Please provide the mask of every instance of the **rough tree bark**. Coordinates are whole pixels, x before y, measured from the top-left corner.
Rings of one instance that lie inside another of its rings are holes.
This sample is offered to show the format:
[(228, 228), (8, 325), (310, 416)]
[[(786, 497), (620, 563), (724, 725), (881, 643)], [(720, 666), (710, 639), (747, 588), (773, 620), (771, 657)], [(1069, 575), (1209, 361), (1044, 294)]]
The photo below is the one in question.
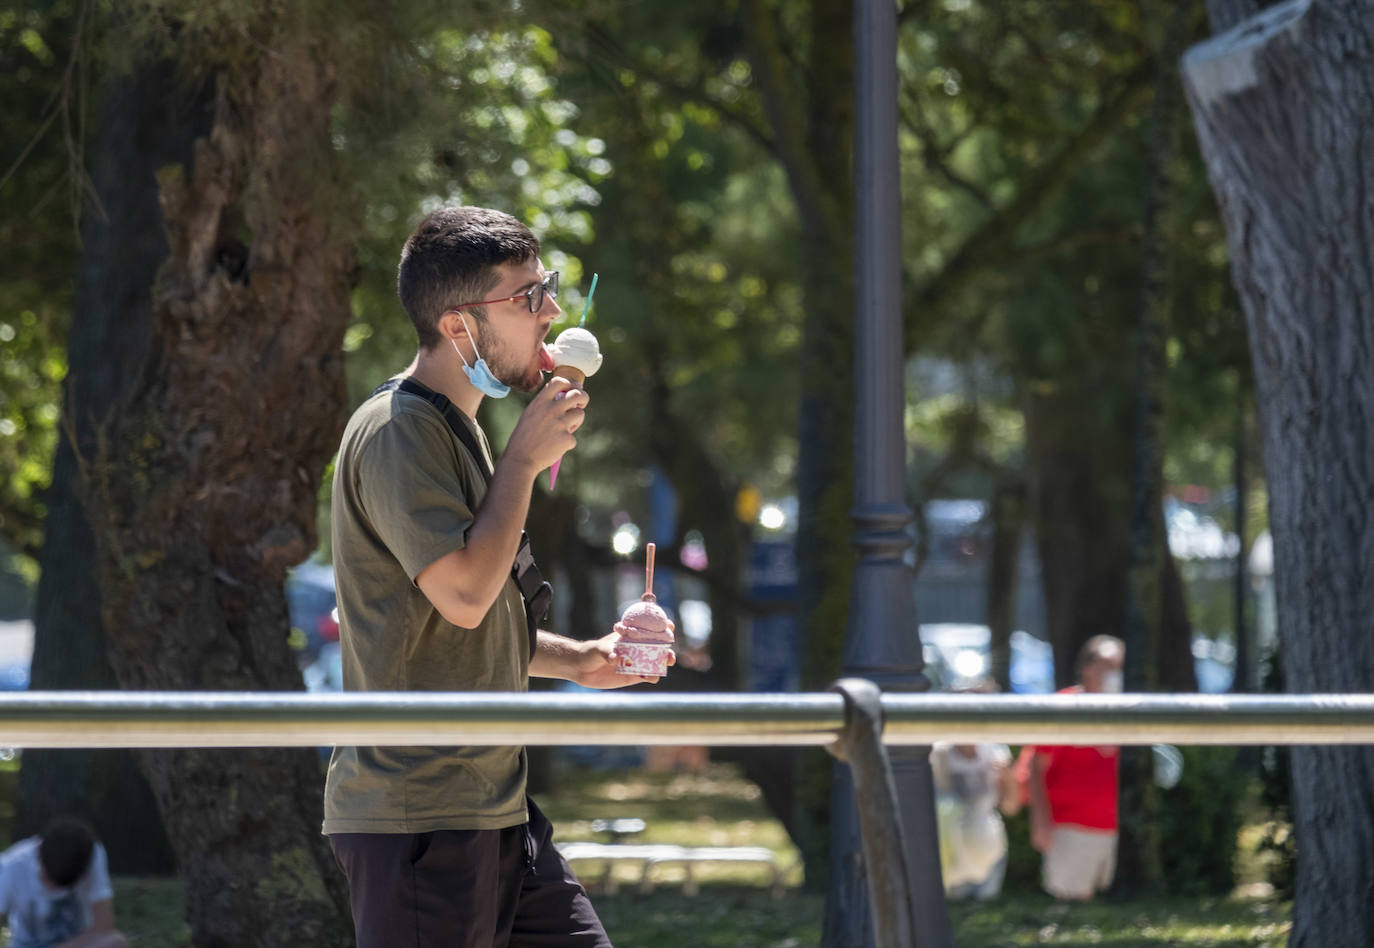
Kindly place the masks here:
[[(1182, 66), (1204, 156), (1227, 230), (1233, 276), (1247, 318), (1268, 482), (1283, 665), (1288, 689), (1296, 692), (1366, 692), (1374, 688), (1374, 372), (1374, 270), (1369, 257), (1374, 211), (1368, 192), (1370, 130), (1374, 125), (1374, 10), (1358, 0), (1292, 0), (1269, 8), (1239, 24), (1229, 18), (1235, 4), (1213, 4), (1213, 29), (1228, 31), (1188, 51)], [(1374, 945), (1374, 896), (1368, 862), (1374, 847), (1374, 747), (1296, 747), (1291, 751), (1295, 820), (1299, 852), (1291, 945), (1329, 947)]]
[[(40, 689), (106, 689), (118, 686), (108, 659), (91, 530), (77, 495), (80, 473), (77, 457), (93, 451), (93, 420), (121, 397), (129, 381), (123, 367), (146, 359), (149, 335), (150, 288), (166, 251), (153, 168), (189, 160), (193, 140), (209, 130), (209, 96), (176, 88), (172, 69), (165, 64), (106, 84), (89, 167), (97, 202), (83, 218), (84, 261), (78, 279), (68, 343), (68, 375), (64, 385), (64, 428), (57, 452), (46, 520), (42, 572), (37, 595), (31, 686)], [(155, 802), (132, 754), (126, 751), (30, 751), (23, 755), (14, 831), (15, 839), (38, 833), (56, 815), (79, 815), (91, 820), (104, 842), (113, 872), (145, 874), (171, 872), (172, 858)], [(142, 164), (141, 174), (128, 170)]]
[[(352, 261), (346, 214), (326, 210), (333, 185), (329, 126), (334, 80), (322, 46), (278, 32), (270, 14), (261, 18), (235, 67), (216, 76), (211, 129), (195, 143), (193, 161), (157, 169), (169, 253), (153, 288), (148, 357), (133, 367), (127, 395), (98, 420), (97, 447), (85, 459), (84, 499), (96, 542), (101, 595), (112, 664), (121, 685), (128, 689), (296, 690), (302, 682), (286, 640), (285, 571), (315, 547), (316, 488), (341, 431), (345, 403), (341, 343), (348, 316)], [(342, 881), (320, 832), (322, 770), (313, 750), (236, 751), (184, 750), (140, 755), (186, 885), (188, 920), (197, 946), (344, 945), (351, 941)], [(150, 172), (145, 161), (127, 167), (129, 176)], [(92, 268), (117, 264), (88, 258)]]

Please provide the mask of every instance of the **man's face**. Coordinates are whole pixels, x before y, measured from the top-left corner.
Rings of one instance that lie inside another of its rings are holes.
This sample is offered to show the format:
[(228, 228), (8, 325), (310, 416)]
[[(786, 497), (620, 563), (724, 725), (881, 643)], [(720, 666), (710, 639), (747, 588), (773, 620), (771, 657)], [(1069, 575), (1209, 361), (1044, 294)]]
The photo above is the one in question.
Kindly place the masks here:
[[(544, 384), (541, 369), (551, 369), (541, 345), (552, 323), (562, 312), (552, 294), (546, 293), (538, 313), (530, 313), (524, 297), (487, 305), (485, 321), (470, 320), (469, 325), (477, 334), (477, 346), (492, 372), (499, 380), (515, 389), (526, 392), (537, 391)], [(546, 272), (537, 258), (522, 264), (504, 264), (496, 268), (501, 277), (488, 298), (517, 297), (545, 279)]]
[(1104, 693), (1119, 692), (1124, 660), (1124, 653), (1120, 648), (1111, 647), (1101, 651), (1095, 659), (1084, 667), (1082, 674), (1082, 684), (1085, 691), (1092, 693)]

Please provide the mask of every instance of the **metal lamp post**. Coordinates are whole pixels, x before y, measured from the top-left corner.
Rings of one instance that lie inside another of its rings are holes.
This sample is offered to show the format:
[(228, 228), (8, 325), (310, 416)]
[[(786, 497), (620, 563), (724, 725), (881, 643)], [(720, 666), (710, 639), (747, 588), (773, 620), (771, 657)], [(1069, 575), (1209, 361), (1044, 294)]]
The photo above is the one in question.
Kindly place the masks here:
[[(891, 0), (854, 0), (855, 34), (856, 346), (855, 543), (858, 553), (843, 661), (845, 676), (870, 679), (885, 691), (910, 692), (927, 690), (914, 604), (914, 576), (903, 558), (911, 542), (906, 530), (913, 518), (904, 498), (905, 442), (902, 422), (904, 399), (902, 354), (900, 196), (897, 137), (896, 9)], [(901, 817), (898, 832), (907, 856), (905, 895), (916, 930), (896, 943), (935, 948), (953, 945), (940, 872), (928, 747), (903, 747), (889, 752)], [(831, 875), (825, 930), (827, 948), (864, 948), (874, 943), (870, 919), (870, 889), (889, 880), (866, 878), (860, 840), (859, 820), (850, 768), (837, 764), (832, 800)]]

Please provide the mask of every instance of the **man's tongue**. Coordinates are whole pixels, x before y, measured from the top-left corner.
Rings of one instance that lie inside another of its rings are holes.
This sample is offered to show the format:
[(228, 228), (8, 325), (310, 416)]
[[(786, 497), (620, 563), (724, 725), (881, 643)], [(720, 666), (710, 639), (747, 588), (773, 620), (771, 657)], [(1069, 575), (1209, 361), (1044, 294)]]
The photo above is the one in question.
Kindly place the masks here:
[(539, 353), (539, 363), (541, 371), (550, 372), (555, 368), (555, 363), (553, 355), (545, 344), (541, 342)]

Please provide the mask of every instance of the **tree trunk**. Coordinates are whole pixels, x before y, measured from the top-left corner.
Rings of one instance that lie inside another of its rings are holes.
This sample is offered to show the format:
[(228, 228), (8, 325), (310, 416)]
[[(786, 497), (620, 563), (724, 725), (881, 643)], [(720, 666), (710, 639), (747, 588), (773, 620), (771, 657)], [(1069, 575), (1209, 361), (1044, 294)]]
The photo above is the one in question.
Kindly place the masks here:
[[(125, 689), (298, 690), (302, 681), (286, 639), (285, 571), (315, 546), (316, 495), (324, 465), (336, 448), (345, 405), (341, 343), (348, 316), (351, 257), (346, 216), (321, 211), (335, 195), (329, 134), (333, 74), (317, 45), (270, 35), (254, 58), (217, 77), (210, 133), (196, 141), (192, 163), (155, 166), (147, 154), (131, 154), (125, 176), (157, 176), (169, 252), (153, 288), (150, 342), (143, 363), (128, 365), (129, 389), (97, 422), (96, 447), (85, 461), (84, 497), (97, 548), (101, 597), (114, 671)], [(188, 919), (196, 945), (344, 945), (351, 941), (342, 880), (320, 831), (323, 773), (312, 749), (189, 750), (140, 755), (186, 885)], [(135, 298), (105, 298), (110, 321), (142, 318)], [(109, 276), (119, 261), (98, 258), (90, 248), (85, 262), (94, 280)]]
[[(1236, 29), (1188, 51), (1184, 73), (1204, 155), (1227, 229), (1233, 273), (1249, 329), (1269, 490), (1282, 655), (1287, 687), (1294, 692), (1367, 692), (1374, 688), (1374, 373), (1374, 268), (1368, 258), (1374, 206), (1363, 194), (1369, 170), (1367, 131), (1374, 122), (1374, 77), (1369, 52), (1374, 46), (1374, 12), (1364, 2), (1304, 0), (1274, 6)], [(1298, 866), (1291, 945), (1331, 947), (1374, 945), (1374, 903), (1367, 860), (1374, 847), (1374, 747), (1294, 747), (1292, 759)]]
[[(1168, 252), (1164, 225), (1174, 190), (1171, 171), (1179, 153), (1179, 97), (1176, 61), (1182, 49), (1187, 5), (1178, 3), (1168, 15), (1158, 60), (1142, 225), (1142, 276), (1136, 340), (1137, 364), (1134, 443), (1125, 613), (1121, 637), (1125, 645), (1124, 690), (1131, 692), (1155, 691), (1159, 686), (1159, 649), (1165, 617), (1163, 585), (1165, 564), (1170, 554), (1161, 510), (1167, 386), (1167, 345), (1170, 332), (1171, 293)], [(1157, 891), (1163, 882), (1158, 825), (1158, 801), (1152, 779), (1152, 760), (1149, 748), (1125, 748), (1121, 759), (1119, 825), (1120, 833), (1114, 887), (1119, 894)]]
[[(1117, 396), (1105, 381), (1097, 387), (1097, 403), (1069, 392), (1023, 398), (1026, 429), (1027, 506), (1040, 558), (1048, 634), (1054, 653), (1056, 687), (1074, 684), (1077, 652), (1090, 637), (1104, 632), (1113, 634), (1122, 627), (1128, 555), (1128, 520), (1131, 453), (1122, 432), (1128, 428), (1106, 404)], [(1190, 649), (1191, 633), (1185, 590), (1175, 560), (1167, 555), (1160, 564), (1164, 617), (1155, 660), (1163, 691), (1196, 691), (1196, 681)]]
[[(1195, 663), (1192, 654), (1193, 628), (1188, 614), (1187, 593), (1178, 564), (1172, 555), (1166, 555), (1162, 564), (1162, 584), (1163, 606), (1162, 621), (1154, 662), (1158, 674), (1157, 689), (1163, 692), (1196, 692), (1198, 688)], [(1159, 514), (1161, 520), (1160, 531), (1164, 530), (1162, 509)]]
[[(78, 458), (94, 451), (94, 419), (123, 397), (129, 381), (126, 366), (140, 364), (147, 357), (151, 284), (167, 252), (153, 173), (129, 174), (130, 167), (154, 168), (189, 160), (194, 139), (210, 129), (210, 95), (176, 92), (172, 68), (163, 65), (130, 78), (111, 81), (105, 92), (89, 168), (98, 205), (90, 209), (83, 222), (84, 258), (76, 292), (68, 350), (69, 371), (64, 387), (64, 424), (48, 496), (42, 571), (37, 594), (32, 687), (38, 689), (106, 689), (118, 687), (107, 657), (92, 533), (77, 494), (81, 472)], [(172, 871), (172, 857), (153, 797), (130, 751), (29, 751), (23, 755), (14, 831), (16, 839), (39, 832), (54, 815), (80, 815), (92, 821), (106, 847), (112, 872), (161, 875)]]
[(987, 619), (990, 636), (990, 674), (999, 691), (1010, 692), (1010, 639), (1015, 621), (1020, 555), (1025, 519), (1025, 486), (1020, 480), (1013, 482), (1003, 478), (996, 484), (990, 507), (992, 523), (992, 541), (987, 574)]
[[(796, 67), (787, 57), (773, 9), (760, 1), (746, 4), (744, 33), (754, 74), (774, 136), (776, 154), (787, 175), (801, 227), (800, 270), (806, 303), (800, 360), (797, 563), (797, 612), (803, 651), (802, 688), (827, 686), (840, 672), (855, 556), (851, 541), (853, 493), (853, 257), (854, 201), (850, 163), (853, 142), (852, 13), (849, 4), (815, 3), (810, 10), (811, 57), (805, 70), (805, 89), (798, 95)], [(798, 828), (808, 887), (824, 886), (827, 875), (831, 760), (824, 754), (802, 754), (797, 755)]]
[(1062, 688), (1074, 683), (1077, 652), (1091, 636), (1121, 629), (1127, 550), (1128, 471), (1129, 455), (1120, 427), (1101, 417), (1101, 409), (1072, 394), (1028, 397), (1022, 406), (1026, 420), (1026, 460), (1029, 482), (1029, 507), (1040, 557), (1049, 638), (1054, 652), (1056, 686)]

